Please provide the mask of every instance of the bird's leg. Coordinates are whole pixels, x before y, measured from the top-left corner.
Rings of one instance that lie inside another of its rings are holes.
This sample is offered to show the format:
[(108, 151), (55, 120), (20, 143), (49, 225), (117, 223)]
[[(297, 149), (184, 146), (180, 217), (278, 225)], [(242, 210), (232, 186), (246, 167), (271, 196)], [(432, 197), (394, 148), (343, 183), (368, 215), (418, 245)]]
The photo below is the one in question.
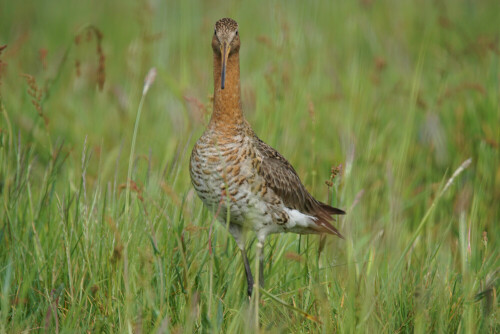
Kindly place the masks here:
[(247, 280), (247, 289), (248, 297), (250, 298), (252, 294), (253, 290), (254, 281), (250, 266), (246, 252), (244, 248), (242, 248), (241, 251), (242, 256), (244, 264)]
[(245, 269), (247, 281), (247, 289), (248, 297), (250, 298), (253, 292), (254, 280), (245, 248), (245, 235), (243, 229), (240, 225), (234, 224), (229, 224), (229, 231), (234, 238), (241, 252)]
[(264, 287), (264, 277), (263, 273), (264, 267), (264, 250), (262, 245), (261, 250), (259, 256), (259, 281), (260, 287)]

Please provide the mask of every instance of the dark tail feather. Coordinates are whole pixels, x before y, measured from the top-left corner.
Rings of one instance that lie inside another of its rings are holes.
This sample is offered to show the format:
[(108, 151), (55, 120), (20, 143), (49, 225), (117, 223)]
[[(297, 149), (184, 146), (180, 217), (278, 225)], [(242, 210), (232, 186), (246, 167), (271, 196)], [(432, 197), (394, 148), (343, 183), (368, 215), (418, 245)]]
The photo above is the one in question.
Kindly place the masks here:
[(320, 202), (320, 206), (317, 211), (315, 215), (317, 219), (316, 223), (319, 232), (332, 234), (344, 239), (342, 235), (330, 222), (333, 220), (332, 215), (336, 215), (345, 214), (345, 211), (330, 206)]
[(346, 212), (342, 210), (337, 208), (332, 207), (326, 204), (320, 202), (321, 209), (327, 212), (331, 215), (344, 215), (345, 213)]
[(324, 233), (332, 234), (337, 236), (341, 238), (341, 239), (345, 239), (341, 233), (333, 226), (328, 222), (319, 218), (317, 222), (318, 231)]

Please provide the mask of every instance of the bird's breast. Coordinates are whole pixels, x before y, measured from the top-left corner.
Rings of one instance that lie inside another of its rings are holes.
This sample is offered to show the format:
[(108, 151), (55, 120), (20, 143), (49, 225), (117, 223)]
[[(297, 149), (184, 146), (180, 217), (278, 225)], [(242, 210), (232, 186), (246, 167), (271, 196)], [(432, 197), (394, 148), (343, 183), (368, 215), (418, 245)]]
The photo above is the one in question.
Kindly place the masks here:
[(247, 137), (236, 137), (224, 143), (202, 136), (193, 149), (190, 164), (190, 168), (192, 183), (198, 195), (207, 207), (217, 213), (219, 221), (225, 221), (228, 212), (232, 223), (244, 225), (254, 230), (273, 227), (273, 232), (285, 230), (290, 217), (283, 209), (283, 204), (281, 200), (267, 185), (263, 177), (258, 173), (262, 159)]
[(213, 209), (226, 197), (232, 199), (236, 200), (242, 196), (245, 186), (253, 176), (253, 171), (249, 162), (249, 150), (243, 139), (239, 136), (223, 142), (219, 142), (215, 139), (202, 137), (195, 146), (191, 155), (190, 168), (192, 183), (199, 196), (206, 205)]

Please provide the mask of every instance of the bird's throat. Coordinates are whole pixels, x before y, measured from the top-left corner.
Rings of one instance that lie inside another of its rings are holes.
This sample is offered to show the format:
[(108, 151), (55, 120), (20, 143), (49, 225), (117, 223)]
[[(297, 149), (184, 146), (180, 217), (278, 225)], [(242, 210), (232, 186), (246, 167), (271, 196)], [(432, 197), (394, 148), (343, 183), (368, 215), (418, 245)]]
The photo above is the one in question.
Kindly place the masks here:
[(224, 89), (221, 88), (222, 63), (220, 55), (214, 54), (214, 98), (213, 111), (209, 126), (214, 127), (222, 131), (237, 131), (239, 127), (243, 126), (244, 121), (241, 104), (240, 73), (239, 60), (239, 53), (237, 52), (228, 56), (226, 65), (225, 84)]

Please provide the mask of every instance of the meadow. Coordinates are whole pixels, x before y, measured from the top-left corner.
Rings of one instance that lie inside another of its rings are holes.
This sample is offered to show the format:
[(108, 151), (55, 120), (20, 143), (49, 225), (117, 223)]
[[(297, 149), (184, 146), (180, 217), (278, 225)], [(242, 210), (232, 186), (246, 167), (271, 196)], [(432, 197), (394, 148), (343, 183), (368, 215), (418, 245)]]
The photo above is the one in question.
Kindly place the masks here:
[[(253, 333), (257, 331), (246, 291), (245, 273), (238, 248), (229, 234), (202, 205), (190, 183), (188, 165), (191, 149), (210, 118), (213, 88), (211, 40), (216, 19), (232, 16), (240, 26), (242, 97), (246, 116), (260, 138), (280, 151), (292, 163), (309, 191), (316, 197), (348, 212), (335, 223), (346, 239), (291, 234), (270, 236), (265, 246), (265, 287), (260, 291), (259, 330), (264, 333), (500, 333), (498, 294), (500, 283), (500, 2), (496, 0), (387, 1), (196, 1), (52, 1), (1, 1), (0, 9), (0, 333), (108, 333)], [(151, 68), (157, 69), (156, 79), (144, 93), (144, 79)], [(255, 241), (248, 244), (254, 255)]]

